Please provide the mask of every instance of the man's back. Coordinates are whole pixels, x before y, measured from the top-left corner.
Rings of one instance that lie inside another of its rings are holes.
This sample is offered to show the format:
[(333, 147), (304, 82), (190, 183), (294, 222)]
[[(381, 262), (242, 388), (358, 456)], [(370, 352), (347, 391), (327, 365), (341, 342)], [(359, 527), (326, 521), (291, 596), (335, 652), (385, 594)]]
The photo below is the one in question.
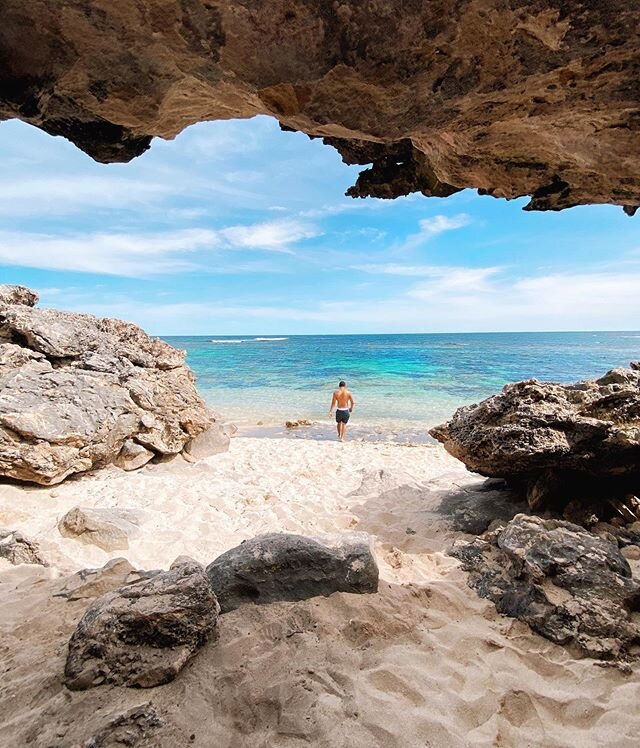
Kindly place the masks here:
[(349, 408), (353, 400), (351, 392), (345, 388), (341, 388), (334, 392), (334, 397), (338, 408)]

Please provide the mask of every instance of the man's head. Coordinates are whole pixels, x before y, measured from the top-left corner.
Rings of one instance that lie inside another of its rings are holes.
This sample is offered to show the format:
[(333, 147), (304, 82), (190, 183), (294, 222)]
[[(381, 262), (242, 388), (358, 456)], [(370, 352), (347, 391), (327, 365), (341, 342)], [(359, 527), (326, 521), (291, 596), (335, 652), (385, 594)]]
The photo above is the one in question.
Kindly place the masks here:
[(339, 383), (339, 387), (342, 388), (346, 387), (346, 382), (343, 380), (342, 379)]

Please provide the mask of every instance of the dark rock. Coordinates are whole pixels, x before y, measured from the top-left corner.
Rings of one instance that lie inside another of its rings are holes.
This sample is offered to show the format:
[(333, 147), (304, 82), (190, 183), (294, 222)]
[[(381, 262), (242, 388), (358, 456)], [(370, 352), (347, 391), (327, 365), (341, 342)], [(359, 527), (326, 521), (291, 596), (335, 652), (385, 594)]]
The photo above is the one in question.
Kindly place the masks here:
[(480, 595), (493, 601), (499, 612), (519, 619), (550, 640), (563, 645), (575, 644), (585, 653), (598, 658), (623, 658), (635, 644), (640, 643), (640, 628), (631, 615), (640, 609), (640, 586), (632, 577), (629, 565), (616, 545), (571, 523), (519, 514), (504, 527), (471, 542), (457, 541), (451, 552), (469, 573), (468, 583)]
[(459, 2), (455, 0), (387, 2), (314, 2), (219, 0), (71, 3), (68, 12), (60, 13), (61, 0), (2, 0), (0, 120), (17, 117), (55, 135), (65, 137), (100, 162), (125, 162), (145, 152), (153, 137), (172, 138), (189, 125), (202, 120), (245, 118), (263, 114), (277, 118), (286, 129), (324, 138), (350, 163), (369, 165), (348, 194), (389, 198), (414, 192), (445, 197), (467, 186), (502, 199), (531, 195), (529, 210), (557, 210), (586, 203), (612, 203), (632, 216), (640, 202), (637, 28), (640, 24), (640, 9), (634, 1), (561, 3), (556, 0)]
[(0, 528), (0, 558), (4, 558), (14, 565), (23, 564), (35, 564), (45, 566), (49, 565), (42, 554), (38, 543), (28, 538), (19, 531)]
[(515, 492), (505, 489), (497, 490), (483, 486), (479, 489), (463, 489), (456, 493), (448, 493), (438, 507), (439, 512), (450, 516), (455, 529), (468, 533), (478, 535), (486, 531), (495, 520), (509, 521), (516, 515), (526, 510), (526, 504)]
[(530, 508), (537, 510), (549, 507), (560, 510), (573, 499), (584, 504), (595, 499), (609, 506), (600, 517), (604, 519), (614, 510), (609, 502), (640, 490), (640, 372), (632, 369), (614, 369), (601, 378), (572, 385), (561, 385), (531, 380), (505, 386), (502, 392), (478, 404), (460, 408), (448, 422), (431, 430), (430, 434), (443, 443), (448, 452), (463, 462), (471, 470), (486, 476), (504, 478), (527, 493)]
[(134, 748), (142, 740), (152, 734), (155, 729), (163, 725), (163, 721), (152, 702), (147, 702), (116, 715), (112, 715), (106, 724), (91, 737), (84, 741), (82, 748)]
[(169, 570), (121, 587), (100, 597), (87, 609), (70, 640), (65, 670), (65, 684), (72, 690), (83, 690), (106, 683), (138, 687), (153, 687), (171, 681), (207, 640), (217, 638), (219, 606), (201, 566), (192, 561), (180, 561)]
[(378, 567), (372, 551), (370, 537), (364, 533), (347, 533), (343, 535), (324, 538), (310, 538), (292, 534), (269, 534), (251, 539), (221, 555), (207, 567), (206, 573), (220, 603), (223, 614), (246, 603), (264, 604), (279, 601), (297, 601), (316, 596), (328, 596), (335, 592), (369, 593), (378, 592)]

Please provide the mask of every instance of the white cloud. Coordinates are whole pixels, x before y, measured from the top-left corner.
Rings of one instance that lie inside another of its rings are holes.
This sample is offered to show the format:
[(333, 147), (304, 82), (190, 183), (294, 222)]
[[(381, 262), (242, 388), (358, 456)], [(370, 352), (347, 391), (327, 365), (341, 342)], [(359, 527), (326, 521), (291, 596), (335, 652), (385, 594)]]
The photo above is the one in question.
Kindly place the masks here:
[(444, 215), (437, 215), (433, 217), (420, 220), (419, 222), (420, 230), (423, 235), (430, 236), (438, 234), (443, 232), (457, 229), (465, 226), (469, 224), (471, 220), (469, 216), (465, 214), (459, 214), (452, 217), (448, 217)]
[(0, 264), (52, 270), (96, 273), (110, 275), (138, 277), (189, 270), (193, 268), (192, 262), (183, 255), (199, 250), (216, 248), (220, 242), (216, 232), (205, 229), (187, 229), (187, 230), (154, 234), (100, 233), (62, 236), (16, 232), (0, 232)]
[[(233, 226), (217, 230), (196, 228), (157, 233), (114, 232), (63, 235), (0, 231), (0, 265), (4, 265), (62, 271), (83, 272), (132, 277), (147, 277), (164, 274), (193, 271), (199, 267), (208, 270), (210, 258), (193, 258), (195, 252), (221, 252), (238, 250), (293, 254), (292, 244), (316, 236), (320, 233), (313, 225), (293, 220), (281, 220), (254, 224)], [(261, 267), (254, 263), (237, 264), (224, 269), (216, 265), (216, 272), (276, 272), (272, 266)]]
[(221, 236), (232, 246), (236, 248), (253, 249), (260, 249), (273, 251), (290, 252), (289, 246), (297, 242), (318, 236), (321, 232), (313, 225), (292, 219), (284, 219), (264, 222), (246, 226), (234, 226), (220, 230)]
[(61, 177), (50, 176), (4, 179), (0, 184), (0, 215), (65, 215), (90, 209), (103, 210), (124, 208), (133, 209), (164, 198), (174, 190), (168, 183), (123, 178), (111, 175), (68, 175)]

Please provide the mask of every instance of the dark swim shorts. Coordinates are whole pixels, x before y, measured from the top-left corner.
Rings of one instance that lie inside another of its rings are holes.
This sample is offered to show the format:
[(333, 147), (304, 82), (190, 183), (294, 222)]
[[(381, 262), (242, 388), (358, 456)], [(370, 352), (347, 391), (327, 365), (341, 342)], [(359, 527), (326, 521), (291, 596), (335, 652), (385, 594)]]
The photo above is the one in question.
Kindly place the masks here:
[(336, 412), (336, 423), (348, 423), (350, 415), (349, 410), (345, 410), (337, 409)]

